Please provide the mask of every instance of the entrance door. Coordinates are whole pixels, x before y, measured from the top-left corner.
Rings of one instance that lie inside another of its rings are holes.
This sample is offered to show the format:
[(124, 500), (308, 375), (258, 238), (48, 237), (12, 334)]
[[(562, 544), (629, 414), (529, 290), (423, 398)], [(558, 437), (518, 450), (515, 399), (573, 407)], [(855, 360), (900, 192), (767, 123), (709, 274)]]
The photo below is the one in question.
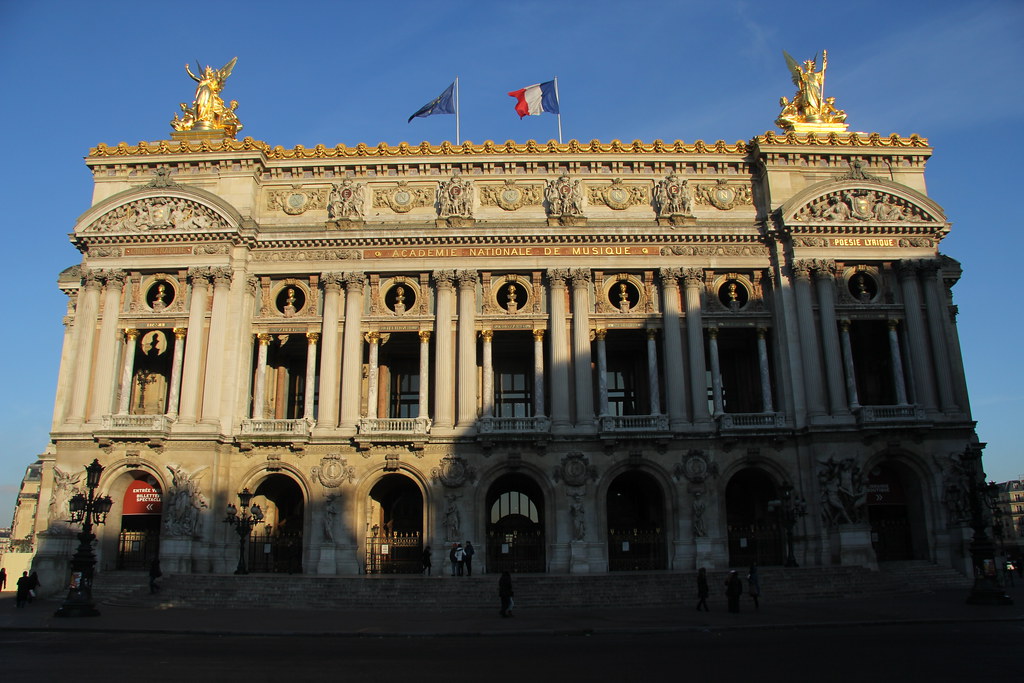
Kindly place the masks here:
[(747, 566), (756, 561), (760, 565), (782, 565), (785, 557), (785, 535), (778, 512), (779, 507), (769, 503), (780, 500), (779, 491), (767, 473), (757, 469), (749, 468), (737, 473), (730, 481), (726, 489), (726, 508), (730, 566)]
[(883, 464), (872, 469), (868, 477), (867, 512), (872, 534), (872, 542), (878, 561), (898, 561), (922, 558), (928, 556), (923, 553), (919, 554), (915, 551), (913, 518), (921, 516), (909, 507), (905, 484), (906, 477), (902, 476), (898, 467), (890, 464)]
[(302, 573), (304, 509), (304, 500), (298, 484), (288, 476), (281, 474), (272, 474), (262, 481), (256, 489), (253, 500), (265, 511), (264, 524), (255, 527), (250, 537), (248, 568), (251, 573)]
[(129, 484), (122, 499), (121, 510), (121, 529), (119, 535), (116, 568), (127, 570), (139, 570), (148, 569), (153, 560), (159, 558), (159, 544), (162, 514), (162, 498), (158, 483), (150, 475), (136, 471), (135, 476), (140, 477)]
[(491, 574), (506, 571), (511, 573), (546, 572), (543, 496), (539, 487), (530, 477), (519, 474), (509, 474), (498, 479), (490, 488), (487, 498), (487, 506), (489, 513), (486, 529), (487, 534), (486, 545), (487, 569)]
[(665, 546), (662, 492), (656, 481), (646, 473), (636, 471), (622, 474), (613, 481), (608, 491), (607, 506), (609, 571), (667, 569), (667, 559)]
[(422, 553), (423, 501), (421, 491), (413, 480), (402, 474), (393, 473), (383, 476), (370, 491), (370, 509), (366, 547), (365, 570), (367, 574), (419, 574), (422, 569)]

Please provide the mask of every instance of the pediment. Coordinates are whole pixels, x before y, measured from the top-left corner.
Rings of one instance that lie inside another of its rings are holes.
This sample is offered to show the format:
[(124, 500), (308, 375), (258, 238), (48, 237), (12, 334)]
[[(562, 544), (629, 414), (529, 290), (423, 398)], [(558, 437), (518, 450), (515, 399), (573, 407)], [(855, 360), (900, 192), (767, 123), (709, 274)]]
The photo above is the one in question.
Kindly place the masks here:
[(779, 209), (779, 215), (785, 225), (789, 226), (810, 224), (827, 225), (865, 225), (869, 224), (886, 225), (929, 224), (947, 225), (944, 213), (937, 203), (913, 189), (895, 182), (868, 178), (853, 178), (822, 182), (808, 188), (794, 196)]
[(213, 194), (203, 190), (173, 183), (151, 184), (116, 194), (97, 204), (79, 218), (74, 231), (79, 235), (136, 235), (160, 233), (223, 233), (237, 230), (242, 218), (235, 209)]

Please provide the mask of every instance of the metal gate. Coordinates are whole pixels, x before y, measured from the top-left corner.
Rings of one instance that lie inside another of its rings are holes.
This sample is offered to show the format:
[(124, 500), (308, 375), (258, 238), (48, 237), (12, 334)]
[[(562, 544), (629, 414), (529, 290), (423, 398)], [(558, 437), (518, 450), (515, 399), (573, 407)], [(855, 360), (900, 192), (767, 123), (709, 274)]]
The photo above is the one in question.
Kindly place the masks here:
[(148, 569), (153, 560), (157, 559), (159, 550), (159, 533), (148, 531), (121, 531), (119, 538), (117, 562), (117, 569), (130, 570)]
[(271, 534), (263, 533), (255, 533), (250, 536), (248, 547), (248, 571), (255, 573), (286, 573), (293, 574), (302, 572), (302, 532), (283, 532), (275, 531)]
[(667, 568), (664, 538), (661, 528), (651, 529), (609, 530), (609, 571), (661, 570)]
[(539, 528), (533, 531), (515, 530), (505, 533), (498, 529), (488, 530), (487, 549), (487, 572), (498, 573), (505, 571), (512, 573), (541, 573), (546, 571), (544, 540), (543, 532)]
[(383, 535), (370, 536), (366, 538), (365, 570), (367, 574), (418, 574), (422, 572), (422, 558), (423, 550), (420, 532), (402, 533), (397, 532)]
[(730, 566), (747, 566), (754, 562), (764, 566), (780, 565), (784, 564), (785, 550), (785, 536), (780, 524), (776, 522), (769, 522), (764, 524), (750, 524), (732, 525), (728, 526), (729, 562)]

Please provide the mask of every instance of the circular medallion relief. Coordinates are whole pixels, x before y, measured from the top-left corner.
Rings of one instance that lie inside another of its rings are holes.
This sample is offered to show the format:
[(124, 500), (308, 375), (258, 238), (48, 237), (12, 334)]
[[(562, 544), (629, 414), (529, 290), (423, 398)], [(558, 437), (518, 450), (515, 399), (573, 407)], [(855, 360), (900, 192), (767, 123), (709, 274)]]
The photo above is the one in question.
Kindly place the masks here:
[(719, 300), (724, 307), (731, 310), (739, 310), (745, 306), (749, 298), (749, 294), (743, 283), (735, 279), (728, 279), (719, 287), (718, 294)]
[(170, 283), (164, 280), (156, 280), (148, 289), (145, 297), (147, 305), (155, 312), (162, 311), (172, 304), (175, 298), (175, 289)]

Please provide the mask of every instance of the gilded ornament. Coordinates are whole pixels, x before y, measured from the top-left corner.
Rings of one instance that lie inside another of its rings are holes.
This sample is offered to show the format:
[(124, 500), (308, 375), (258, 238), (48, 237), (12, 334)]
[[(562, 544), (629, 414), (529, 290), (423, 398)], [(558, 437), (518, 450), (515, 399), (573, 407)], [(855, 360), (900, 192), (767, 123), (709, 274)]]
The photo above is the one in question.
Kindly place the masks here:
[(289, 215), (299, 215), (308, 210), (321, 210), (327, 208), (328, 194), (328, 188), (304, 189), (299, 186), (294, 186), (290, 189), (284, 190), (267, 190), (267, 208), (273, 210), (278, 209)]
[(602, 203), (614, 210), (623, 210), (635, 205), (650, 204), (649, 190), (645, 187), (624, 184), (621, 179), (614, 179), (611, 184), (603, 187), (589, 187), (589, 200), (593, 203)]
[(726, 179), (718, 179), (715, 185), (701, 185), (696, 188), (696, 202), (702, 204), (709, 204), (720, 210), (730, 210), (739, 204), (753, 204), (751, 188), (746, 185), (730, 184)]
[(506, 211), (514, 211), (526, 205), (533, 205), (540, 204), (542, 200), (540, 185), (518, 185), (514, 180), (506, 179), (503, 185), (482, 185), (480, 192), (480, 205), (494, 205)]
[(827, 49), (822, 54), (821, 71), (817, 70), (816, 60), (805, 60), (802, 67), (787, 52), (783, 51), (793, 82), (797, 89), (792, 101), (784, 97), (780, 98), (780, 104), (783, 108), (775, 123), (784, 130), (798, 132), (844, 132), (847, 128), (845, 112), (835, 108), (835, 97), (824, 97), (824, 83), (827, 66)]
[(187, 63), (184, 68), (188, 74), (197, 84), (194, 100), (191, 107), (184, 103), (179, 104), (184, 115), (180, 118), (176, 113), (170, 124), (177, 131), (222, 131), (225, 136), (233, 139), (242, 126), (234, 112), (238, 105), (237, 101), (231, 101), (230, 106), (225, 106), (220, 94), (237, 61), (236, 56), (222, 68), (217, 71), (208, 65), (205, 69), (198, 69), (201, 75), (194, 74)]
[(417, 207), (433, 206), (434, 200), (433, 194), (429, 189), (412, 187), (406, 181), (400, 181), (395, 188), (376, 190), (373, 196), (373, 207), (378, 208), (386, 207), (397, 213), (406, 213)]

